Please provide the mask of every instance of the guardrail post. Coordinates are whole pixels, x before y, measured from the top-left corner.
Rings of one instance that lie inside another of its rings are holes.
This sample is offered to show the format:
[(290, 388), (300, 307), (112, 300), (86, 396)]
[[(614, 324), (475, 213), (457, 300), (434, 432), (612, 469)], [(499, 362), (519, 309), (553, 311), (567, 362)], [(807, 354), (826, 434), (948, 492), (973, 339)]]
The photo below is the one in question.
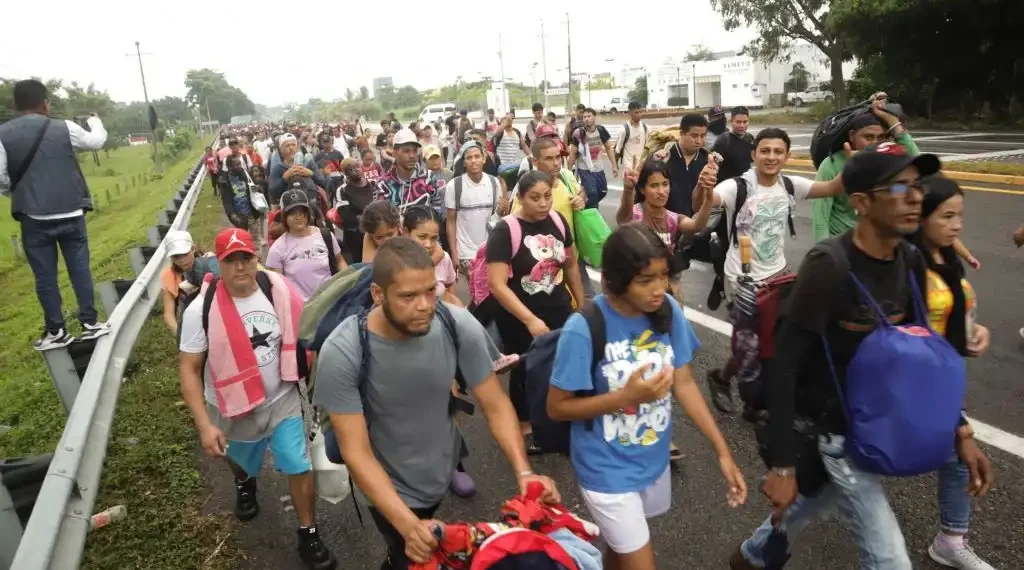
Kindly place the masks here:
[(159, 246), (170, 229), (170, 225), (158, 225), (149, 227), (147, 234), (151, 246), (155, 248)]
[[(81, 376), (71, 352), (71, 347), (78, 342), (83, 341), (76, 341), (67, 347), (59, 348), (42, 352), (43, 357), (59, 399), (64, 407), (66, 414), (70, 412), (78, 393), (81, 383)], [(95, 341), (86, 341), (94, 344)]]
[(15, 458), (0, 460), (0, 568), (10, 568), (22, 537), (24, 526), (27, 522), (52, 459), (52, 453), (28, 458)]
[(136, 275), (140, 275), (151, 257), (155, 254), (156, 248), (147, 246), (140, 246), (142, 247), (133, 248), (128, 250), (128, 257), (133, 271)]
[(112, 281), (105, 281), (98, 284), (97, 289), (106, 314), (111, 315), (117, 304), (124, 296), (131, 287), (134, 281), (128, 280), (120, 279)]

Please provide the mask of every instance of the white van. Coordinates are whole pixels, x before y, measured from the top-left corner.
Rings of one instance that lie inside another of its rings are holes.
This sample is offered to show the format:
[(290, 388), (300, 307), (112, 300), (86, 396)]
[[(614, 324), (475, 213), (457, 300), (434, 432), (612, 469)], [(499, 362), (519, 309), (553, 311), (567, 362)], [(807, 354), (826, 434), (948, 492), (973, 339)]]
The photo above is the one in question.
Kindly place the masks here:
[(440, 103), (429, 105), (424, 108), (419, 117), (419, 121), (428, 122), (442, 121), (450, 114), (456, 112), (456, 105), (453, 103)]

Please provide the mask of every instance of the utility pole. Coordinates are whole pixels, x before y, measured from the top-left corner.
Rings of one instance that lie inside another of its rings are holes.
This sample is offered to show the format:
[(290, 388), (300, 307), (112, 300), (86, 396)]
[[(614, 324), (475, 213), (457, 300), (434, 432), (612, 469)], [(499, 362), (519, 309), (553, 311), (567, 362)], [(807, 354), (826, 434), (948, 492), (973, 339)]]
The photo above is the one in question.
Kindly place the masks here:
[(547, 91), (550, 87), (548, 83), (546, 63), (546, 52), (543, 20), (540, 21), (540, 34), (542, 50), (543, 79), (544, 87), (544, 101), (545, 109), (547, 109), (549, 105)]
[[(498, 38), (499, 48), (498, 52), (500, 77), (501, 92), (502, 100), (500, 101), (500, 105), (504, 105), (507, 95), (503, 63), (502, 36), (499, 32)], [(507, 106), (505, 106), (501, 109), (503, 113), (508, 112)]]
[(572, 84), (573, 80), (571, 62), (571, 29), (569, 12), (566, 13), (567, 37), (568, 63), (567, 71), (569, 76), (568, 85), (568, 92), (566, 98), (566, 115), (570, 114), (572, 105), (571, 101), (572, 99)]
[[(141, 57), (140, 42), (136, 40), (136, 54), (134, 54), (137, 58), (139, 66), (141, 80), (147, 111), (151, 108), (145, 79), (143, 66)], [(162, 162), (159, 155), (158, 148), (158, 144), (155, 127), (151, 125), (151, 132), (153, 148), (153, 156), (156, 168), (158, 174), (162, 174)], [(126, 54), (127, 57), (131, 57), (133, 54)], [(147, 53), (146, 55), (151, 55)]]

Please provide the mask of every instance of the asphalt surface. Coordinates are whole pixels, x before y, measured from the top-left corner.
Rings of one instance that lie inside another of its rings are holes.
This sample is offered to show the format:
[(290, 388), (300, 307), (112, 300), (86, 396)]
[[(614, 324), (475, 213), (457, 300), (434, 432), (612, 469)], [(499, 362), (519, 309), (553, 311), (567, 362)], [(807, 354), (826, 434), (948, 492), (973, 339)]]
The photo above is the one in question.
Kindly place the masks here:
[[(972, 160), (1024, 162), (1024, 133), (1002, 133), (964, 132), (925, 130), (927, 131), (910, 131), (922, 152), (936, 153), (946, 160), (968, 161)], [(814, 125), (780, 125), (759, 123), (757, 114), (751, 117), (750, 132), (754, 134), (765, 127), (782, 127), (791, 135), (793, 152), (808, 152)], [(614, 139), (622, 130), (622, 123), (626, 120), (616, 117), (602, 117), (598, 121), (605, 126)], [(660, 118), (645, 121), (652, 129), (678, 125), (678, 118)], [(520, 130), (525, 129), (527, 121), (516, 120), (516, 125)], [(560, 122), (560, 127), (564, 127), (564, 122)]]
[[(1012, 246), (1011, 234), (1023, 222), (1024, 189), (972, 184), (967, 189), (966, 228), (962, 239), (984, 266), (968, 276), (979, 297), (978, 319), (992, 331), (992, 346), (988, 355), (969, 361), (968, 411), (973, 417), (1013, 435), (1024, 436), (1024, 344), (1017, 332), (1024, 324), (1024, 305), (1019, 298), (1019, 284), (1024, 271), (1024, 253)], [(650, 524), (660, 569), (726, 568), (729, 556), (767, 514), (767, 503), (757, 490), (764, 468), (757, 455), (750, 427), (737, 417), (716, 415), (751, 489), (747, 504), (733, 510), (726, 507), (724, 488), (714, 458), (701, 436), (675, 406), (674, 439), (686, 455), (673, 476), (673, 509)], [(997, 483), (988, 496), (976, 501), (970, 537), (977, 553), (999, 570), (1024, 569), (1024, 520), (1018, 515), (1024, 502), (1024, 458), (983, 444), (995, 467)], [(289, 501), (286, 479), (273, 472), (268, 456), (260, 486), (261, 514), (253, 521), (239, 525), (238, 535), (247, 557), (239, 569), (258, 570), (301, 568), (295, 549), (295, 517)], [(469, 418), (464, 429), (471, 453), (465, 464), (480, 490), (474, 499), (447, 498), (437, 516), (441, 520), (494, 521), (502, 501), (515, 493), (514, 476), (494, 442), (482, 417)], [(935, 476), (888, 480), (889, 499), (900, 522), (915, 569), (942, 569), (929, 559), (925, 550), (939, 528)], [(370, 519), (360, 526), (350, 498), (337, 506), (318, 501), (319, 525), (342, 570), (377, 569), (385, 549)], [(792, 542), (793, 557), (787, 569), (857, 568), (857, 552), (847, 533), (834, 521), (818, 523)], [(583, 517), (587, 516), (567, 458), (546, 455), (533, 461), (534, 470), (552, 476), (558, 483), (568, 506)], [(234, 491), (226, 467), (204, 457), (200, 469), (214, 492), (204, 511), (228, 515), (233, 511)], [(722, 366), (728, 353), (728, 339), (708, 328), (694, 324), (702, 345), (693, 362), (696, 377), (702, 381), (707, 371)], [(707, 267), (697, 263), (682, 278), (688, 307), (724, 320), (724, 309), (712, 313), (703, 305), (713, 277)], [(786, 241), (786, 257), (795, 268), (812, 244), (810, 203), (802, 202), (795, 211), (796, 239)], [(611, 190), (599, 207), (611, 227), (621, 193), (621, 180), (610, 179)], [(809, 175), (791, 170), (790, 175)]]

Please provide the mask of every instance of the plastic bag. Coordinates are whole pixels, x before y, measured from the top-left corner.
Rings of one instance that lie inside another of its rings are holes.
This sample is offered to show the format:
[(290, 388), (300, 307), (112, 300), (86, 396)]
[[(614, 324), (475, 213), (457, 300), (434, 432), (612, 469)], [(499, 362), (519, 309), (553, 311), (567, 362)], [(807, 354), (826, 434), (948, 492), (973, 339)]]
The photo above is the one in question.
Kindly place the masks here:
[(574, 212), (574, 222), (577, 248), (584, 260), (592, 267), (600, 269), (602, 265), (602, 252), (604, 244), (611, 232), (610, 228), (597, 208), (589, 208)]
[(315, 476), (317, 492), (320, 497), (331, 504), (337, 504), (346, 499), (351, 493), (351, 488), (348, 469), (344, 465), (332, 463), (327, 457), (324, 436), (318, 429), (310, 446), (311, 459)]

